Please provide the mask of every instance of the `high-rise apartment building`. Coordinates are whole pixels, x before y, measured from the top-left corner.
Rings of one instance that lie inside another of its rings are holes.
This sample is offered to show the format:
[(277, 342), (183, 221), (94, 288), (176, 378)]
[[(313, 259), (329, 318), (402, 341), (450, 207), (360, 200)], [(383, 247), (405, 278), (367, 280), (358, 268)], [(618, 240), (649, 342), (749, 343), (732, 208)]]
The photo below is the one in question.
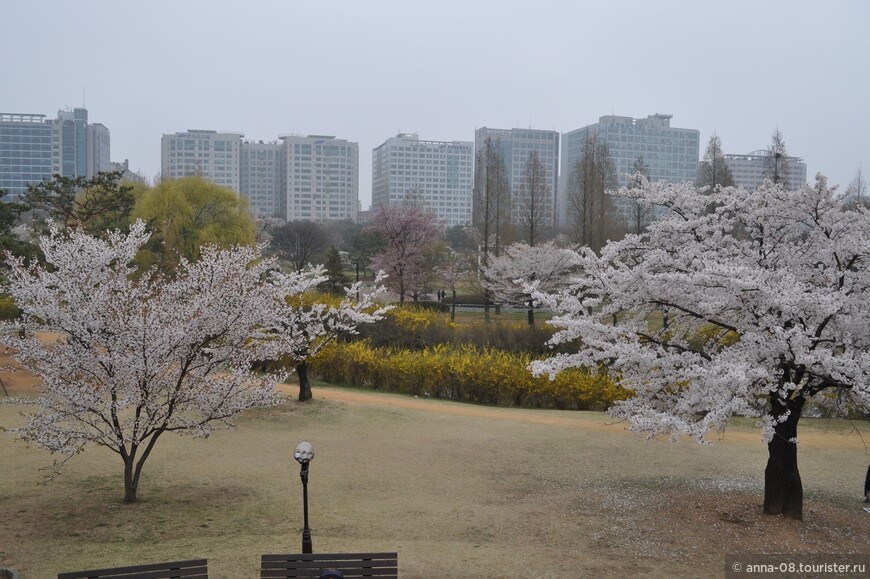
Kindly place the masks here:
[(240, 166), (241, 148), (243, 133), (218, 132), (213, 130), (187, 130), (189, 131), (163, 135), (161, 141), (161, 173), (164, 178), (179, 178), (189, 176), (200, 176), (221, 186), (229, 188), (238, 193), (240, 192)]
[[(632, 166), (641, 156), (648, 167), (650, 180), (665, 180), (675, 183), (694, 182), (697, 176), (699, 157), (699, 130), (670, 127), (672, 115), (654, 114), (642, 119), (612, 115), (600, 117), (598, 122), (563, 134), (562, 143), (561, 187), (559, 192), (558, 213), (559, 224), (564, 226), (569, 224), (567, 187), (574, 167), (583, 154), (583, 148), (588, 135), (597, 136), (598, 142), (607, 144), (610, 157), (615, 165), (619, 186), (624, 186)], [(615, 198), (616, 208), (627, 223), (633, 206), (629, 200)]]
[[(480, 152), (488, 138), (499, 151), (505, 164), (506, 176), (512, 197), (516, 202), (521, 192), (527, 162), (532, 151), (536, 151), (544, 170), (547, 190), (551, 202), (546, 205), (550, 208), (546, 211), (551, 213), (556, 205), (556, 196), (559, 184), (559, 175), (560, 135), (557, 131), (530, 129), (497, 129), (482, 127), (475, 131), (475, 151)], [(515, 202), (512, 219), (516, 224), (519, 220), (517, 210), (522, 204)], [(554, 222), (551, 214), (547, 221)]]
[(329, 136), (317, 135), (301, 136), (290, 135), (279, 137), (283, 142), (280, 157), (281, 192), (286, 209), (284, 216), (286, 220), (308, 220), (322, 223), (328, 221), (347, 220), (357, 221), (359, 191), (359, 149), (357, 143)]
[(409, 197), (430, 207), (447, 226), (464, 225), (471, 223), (474, 143), (464, 141), (434, 141), (420, 140), (417, 133), (399, 133), (374, 149), (372, 157), (372, 209), (376, 212), (379, 208), (399, 205)]
[[(727, 154), (723, 156), (726, 164), (731, 172), (735, 186), (751, 189), (756, 189), (765, 178), (772, 178), (768, 160), (768, 151), (761, 149), (744, 155), (732, 154)], [(786, 156), (782, 166), (785, 170), (783, 174), (783, 185), (788, 189), (797, 188), (806, 183), (807, 165), (801, 158)]]
[(284, 216), (287, 212), (287, 208), (283, 202), (281, 174), (281, 155), (283, 148), (283, 144), (276, 141), (265, 143), (261, 141), (255, 143), (244, 141), (242, 145), (241, 177), (239, 183), (239, 189), (242, 195), (248, 199), (252, 214), (265, 217)]
[(280, 142), (243, 142), (243, 134), (208, 130), (190, 130), (186, 132), (162, 135), (162, 174), (164, 178), (177, 178), (196, 175), (233, 190), (248, 199), (251, 213), (256, 216), (276, 216), (288, 220), (308, 220), (320, 222), (350, 219), (356, 221), (358, 211), (358, 145), (332, 136), (282, 136)]
[(102, 124), (88, 125), (88, 111), (82, 107), (59, 112), (55, 119), (47, 119), (45, 115), (35, 114), (0, 113), (0, 188), (9, 190), (11, 200), (27, 192), (28, 186), (56, 174), (68, 177), (91, 177), (100, 171), (111, 170), (109, 130)]

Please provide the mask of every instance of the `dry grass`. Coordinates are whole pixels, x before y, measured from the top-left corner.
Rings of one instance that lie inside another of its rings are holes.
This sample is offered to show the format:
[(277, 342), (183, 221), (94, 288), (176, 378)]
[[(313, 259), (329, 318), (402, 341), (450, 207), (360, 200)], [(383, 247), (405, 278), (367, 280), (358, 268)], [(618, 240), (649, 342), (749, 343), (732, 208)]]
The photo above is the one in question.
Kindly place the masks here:
[[(52, 578), (59, 571), (183, 558), (208, 557), (212, 578), (256, 578), (261, 553), (299, 551), (301, 529), (301, 486), (291, 450), (304, 438), (316, 446), (310, 481), (311, 520), (315, 551), (397, 550), (401, 577), (700, 577), (721, 575), (727, 554), (771, 552), (867, 552), (870, 521), (859, 500), (868, 455), (859, 435), (841, 431), (826, 433), (822, 424), (805, 429), (800, 458), (806, 496), (804, 523), (761, 515), (760, 508), (765, 451), (756, 431), (741, 426), (715, 445), (641, 441), (601, 414), (487, 408), (377, 394), (318, 389), (316, 401), (250, 413), (233, 432), (220, 432), (204, 442), (169, 436), (160, 442), (144, 470), (139, 503), (124, 506), (120, 459), (105, 450), (91, 449), (72, 461), (62, 477), (46, 485), (39, 484), (52, 457), (3, 436), (0, 443), (0, 517), (6, 522), (0, 543), (0, 564), (20, 569), (23, 579)], [(0, 405), (0, 426), (19, 422), (15, 408)]]

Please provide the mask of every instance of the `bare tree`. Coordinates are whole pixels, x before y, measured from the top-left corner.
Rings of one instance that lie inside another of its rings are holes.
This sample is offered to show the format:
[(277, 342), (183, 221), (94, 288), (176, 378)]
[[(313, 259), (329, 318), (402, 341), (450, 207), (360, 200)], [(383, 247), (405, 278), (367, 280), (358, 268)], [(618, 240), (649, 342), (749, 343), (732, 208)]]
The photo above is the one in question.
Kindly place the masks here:
[[(482, 149), (477, 152), (475, 162), (472, 221), (481, 238), (480, 265), (484, 267), (488, 264), (490, 253), (498, 255), (500, 247), (500, 229), (505, 220), (506, 210), (509, 205), (506, 171), (504, 160), (496, 144), (492, 142), (491, 138), (487, 138), (484, 142)], [(489, 292), (484, 288), (485, 319), (489, 321)]]
[(325, 251), (330, 243), (329, 235), (322, 225), (311, 221), (291, 221), (275, 229), (272, 235), (271, 245), (282, 257), (291, 263), (295, 271), (301, 271), (318, 255)]
[(538, 244), (553, 224), (553, 199), (548, 187), (546, 170), (541, 162), (537, 151), (532, 150), (526, 162), (522, 179), (518, 187), (514, 202), (515, 214), (515, 221), (519, 227), (525, 241), (531, 248)]
[(614, 161), (610, 158), (608, 145), (599, 141), (598, 135), (587, 131), (581, 155), (575, 164), (568, 181), (568, 205), (573, 227), (573, 238), (576, 243), (588, 246), (596, 252), (602, 248), (609, 237), (619, 229), (619, 220), (608, 191), (615, 190), (618, 184)]
[(845, 195), (848, 202), (856, 205), (858, 204), (867, 205), (868, 201), (867, 197), (868, 193), (868, 182), (866, 177), (863, 173), (861, 164), (859, 166), (856, 173), (846, 190)]
[(769, 179), (775, 184), (780, 184), (786, 189), (790, 188), (788, 172), (789, 168), (785, 142), (781, 131), (777, 128), (772, 136), (771, 143), (767, 150), (763, 172), (764, 178)]
[(707, 145), (704, 156), (699, 165), (698, 176), (696, 185), (699, 187), (709, 187), (711, 191), (717, 187), (724, 187), (733, 186), (734, 183), (732, 174), (725, 161), (720, 138), (714, 133), (710, 138)]
[[(651, 219), (651, 207), (632, 199), (631, 211), (629, 216), (630, 222), (628, 225), (632, 233), (639, 234), (645, 230)], [(631, 188), (639, 187), (641, 182), (640, 176), (649, 179), (649, 165), (645, 162), (644, 158), (641, 154), (633, 163), (630, 170), (630, 174), (628, 186)]]

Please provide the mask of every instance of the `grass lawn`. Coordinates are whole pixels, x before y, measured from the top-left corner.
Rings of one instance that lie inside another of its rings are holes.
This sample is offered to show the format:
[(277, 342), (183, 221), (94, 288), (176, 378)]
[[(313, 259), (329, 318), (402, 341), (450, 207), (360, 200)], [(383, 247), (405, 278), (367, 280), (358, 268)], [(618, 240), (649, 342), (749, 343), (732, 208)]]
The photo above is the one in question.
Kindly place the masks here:
[[(314, 552), (398, 550), (402, 578), (583, 577), (721, 577), (726, 555), (738, 553), (869, 553), (870, 519), (859, 499), (869, 457), (861, 436), (838, 424), (804, 421), (800, 458), (806, 497), (804, 522), (760, 515), (766, 450), (752, 426), (740, 425), (715, 444), (645, 442), (599, 413), (499, 409), (381, 394), (314, 387), (315, 401), (302, 405), (294, 402), (243, 416), (234, 431), (221, 431), (205, 441), (166, 435), (145, 466), (137, 504), (123, 505), (122, 463), (113, 453), (93, 447), (71, 461), (60, 479), (40, 485), (53, 457), (4, 435), (0, 439), (0, 515), (6, 523), (0, 542), (0, 564), (19, 569), (23, 579), (54, 577), (60, 571), (207, 556), (213, 579), (256, 578), (261, 553), (300, 551), (302, 508), (299, 468), (291, 456), (296, 443), (306, 439), (316, 446), (309, 487)], [(0, 426), (19, 424), (18, 408), (0, 405)]]

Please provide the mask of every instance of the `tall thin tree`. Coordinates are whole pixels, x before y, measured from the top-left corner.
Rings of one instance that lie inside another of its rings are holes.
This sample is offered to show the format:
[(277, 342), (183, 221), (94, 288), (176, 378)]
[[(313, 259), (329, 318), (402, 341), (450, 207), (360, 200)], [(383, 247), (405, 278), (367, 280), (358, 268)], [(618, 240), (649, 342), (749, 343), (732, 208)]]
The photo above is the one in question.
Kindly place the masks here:
[(721, 140), (718, 136), (714, 133), (709, 140), (702, 160), (699, 165), (697, 183), (698, 187), (708, 187), (711, 191), (717, 187), (724, 187), (733, 186), (734, 183), (732, 174), (725, 160)]
[[(647, 205), (642, 203), (637, 200), (632, 200), (629, 218), (630, 222), (628, 225), (632, 233), (639, 234), (645, 230), (652, 217), (652, 209)], [(648, 179), (650, 171), (649, 166), (645, 161), (643, 156), (639, 155), (630, 168), (630, 176), (628, 180), (628, 187), (639, 187), (642, 181), (641, 177)]]
[(616, 189), (618, 182), (614, 163), (610, 156), (607, 144), (601, 142), (597, 134), (587, 131), (584, 141), (582, 153), (573, 167), (568, 184), (568, 202), (572, 225), (572, 236), (577, 244), (588, 246), (598, 252), (609, 237), (619, 229), (619, 219), (612, 201), (608, 192)]
[(515, 211), (514, 218), (523, 236), (524, 241), (531, 247), (539, 243), (553, 224), (553, 199), (548, 187), (546, 170), (540, 159), (537, 151), (533, 150), (526, 161), (522, 178), (517, 189), (514, 205)]
[(767, 149), (765, 157), (763, 174), (765, 179), (769, 179), (775, 184), (782, 185), (785, 189), (789, 189), (792, 184), (789, 181), (789, 165), (785, 142), (781, 132), (778, 127), (774, 132), (771, 139), (771, 143)]
[[(476, 153), (475, 164), (472, 217), (474, 225), (481, 239), (481, 247), (479, 253), (479, 262), (482, 267), (486, 267), (491, 253), (498, 255), (500, 242), (500, 227), (504, 218), (504, 211), (507, 204), (507, 184), (505, 162), (497, 145), (487, 136), (481, 149)], [(484, 304), (485, 320), (489, 320), (490, 291), (484, 288)]]

